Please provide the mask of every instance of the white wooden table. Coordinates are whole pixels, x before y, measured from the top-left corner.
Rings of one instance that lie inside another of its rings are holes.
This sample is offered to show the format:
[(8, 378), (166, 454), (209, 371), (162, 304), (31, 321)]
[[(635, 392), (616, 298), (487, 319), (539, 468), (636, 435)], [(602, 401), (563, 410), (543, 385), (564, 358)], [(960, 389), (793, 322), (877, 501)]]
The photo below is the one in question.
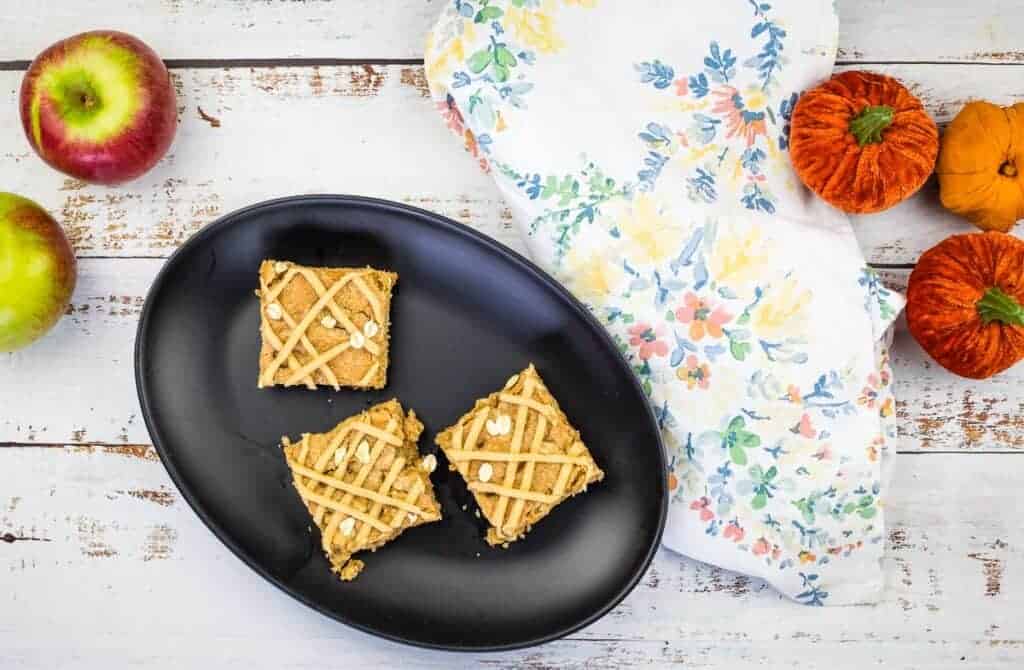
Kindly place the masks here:
[[(264, 582), (221, 546), (180, 498), (156, 456), (139, 416), (132, 371), (132, 342), (144, 295), (166, 256), (201, 226), (235, 208), (274, 196), (318, 192), (360, 193), (403, 201), (446, 214), (521, 249), (498, 193), (443, 129), (427, 96), (420, 59), (424, 34), (440, 8), (440, 0), (4, 0), (0, 5), (0, 91), (0, 188), (33, 197), (50, 208), (67, 229), (80, 259), (80, 280), (69, 314), (45, 340), (22, 352), (0, 356), (0, 668), (168, 668), (489, 667), (572, 668), (682, 665), (739, 669), (757, 665), (987, 668), (1024, 666), (1024, 393), (1024, 366), (983, 384), (956, 379), (928, 361), (904, 331), (898, 332), (895, 359), (903, 431), (896, 479), (889, 503), (888, 590), (884, 603), (870, 608), (806, 608), (785, 602), (762, 582), (660, 553), (642, 584), (609, 616), (568, 639), (519, 653), (454, 655), (406, 648), (355, 632), (306, 609)], [(180, 97), (181, 130), (168, 158), (139, 182), (116, 188), (91, 187), (49, 171), (31, 152), (21, 133), (15, 98), (28, 59), (59, 38), (95, 26), (136, 33), (170, 61)], [(966, 100), (977, 96), (1004, 103), (1024, 98), (1023, 4), (1016, 0), (837, 0), (842, 19), (841, 68), (867, 67), (896, 75), (912, 85), (941, 123), (949, 120)], [(921, 251), (964, 225), (939, 209), (934, 187), (894, 211), (857, 222), (865, 253), (900, 287)]]

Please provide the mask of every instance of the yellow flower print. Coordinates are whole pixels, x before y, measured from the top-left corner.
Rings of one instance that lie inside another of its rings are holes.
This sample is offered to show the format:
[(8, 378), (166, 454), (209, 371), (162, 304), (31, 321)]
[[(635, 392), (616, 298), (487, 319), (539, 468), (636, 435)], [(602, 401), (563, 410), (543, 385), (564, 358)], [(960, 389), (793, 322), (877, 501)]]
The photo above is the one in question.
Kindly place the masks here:
[(460, 30), (460, 34), (452, 38), (445, 44), (438, 49), (434, 42), (434, 36), (432, 32), (428, 37), (426, 51), (425, 74), (432, 90), (439, 90), (447, 86), (447, 77), (454, 68), (462, 64), (466, 57), (465, 50), (466, 43), (472, 44), (476, 37), (476, 29), (472, 21), (464, 18)]
[(750, 112), (755, 112), (764, 110), (768, 105), (768, 99), (759, 85), (752, 85), (746, 89), (743, 94), (743, 98), (745, 109)]
[(752, 316), (752, 323), (755, 331), (761, 334), (776, 334), (795, 330), (805, 315), (804, 311), (812, 298), (812, 294), (809, 290), (801, 289), (796, 281), (790, 277), (768, 287), (766, 297), (756, 309)]
[(768, 245), (762, 239), (760, 227), (754, 226), (744, 230), (723, 230), (720, 234), (710, 261), (712, 273), (720, 284), (736, 288), (760, 277), (769, 252)]
[(521, 41), (543, 53), (554, 53), (562, 49), (566, 45), (555, 32), (554, 19), (551, 13), (553, 9), (553, 3), (548, 1), (540, 8), (530, 8), (508, 7), (503, 20), (503, 24), (506, 30), (511, 29), (516, 39)]
[(623, 212), (618, 220), (618, 226), (634, 252), (633, 258), (640, 262), (655, 264), (665, 261), (677, 254), (682, 241), (683, 231), (672, 217), (662, 213), (654, 199), (645, 193), (641, 193), (633, 201), (630, 207)]
[(594, 306), (601, 306), (615, 293), (621, 282), (625, 272), (620, 264), (611, 262), (607, 256), (599, 251), (585, 252), (574, 249), (566, 256), (566, 267), (568, 271), (567, 282), (575, 295)]

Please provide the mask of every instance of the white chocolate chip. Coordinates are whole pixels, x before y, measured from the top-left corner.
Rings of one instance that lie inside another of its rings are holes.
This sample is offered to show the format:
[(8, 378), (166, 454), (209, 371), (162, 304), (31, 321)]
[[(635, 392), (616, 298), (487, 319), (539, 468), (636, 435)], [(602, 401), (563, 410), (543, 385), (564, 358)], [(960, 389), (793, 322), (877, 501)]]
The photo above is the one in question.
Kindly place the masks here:
[(374, 337), (379, 331), (379, 327), (374, 321), (370, 320), (363, 324), (362, 330), (365, 337), (370, 338)]
[(275, 320), (281, 320), (283, 317), (283, 311), (280, 305), (276, 303), (270, 303), (266, 308), (266, 314), (270, 319)]
[(349, 344), (353, 349), (362, 349), (365, 344), (365, 339), (362, 333), (358, 332), (350, 333)]
[(320, 323), (324, 328), (329, 329), (333, 329), (337, 325), (337, 321), (332, 315), (327, 314), (322, 317)]
[(276, 274), (282, 274), (286, 272), (289, 266), (288, 263), (282, 261), (278, 261), (274, 263), (273, 269)]
[(486, 429), (489, 434), (493, 436), (502, 436), (506, 435), (511, 431), (512, 423), (511, 418), (507, 415), (502, 414), (495, 419), (486, 421)]
[(519, 374), (513, 374), (507, 381), (504, 388), (508, 389), (514, 386), (518, 382), (519, 378)]
[(416, 523), (419, 519), (418, 515), (417, 515), (413, 513), (408, 513), (407, 517), (408, 523), (413, 524), (411, 523)]
[(367, 464), (370, 462), (370, 451), (368, 443), (364, 440), (363, 440), (357, 445), (355, 454), (357, 459), (362, 463)]
[(421, 460), (421, 466), (423, 470), (429, 473), (434, 472), (437, 466), (437, 460), (435, 454), (428, 454)]
[(346, 517), (339, 525), (339, 530), (343, 536), (350, 536), (354, 533), (355, 525), (355, 519), (351, 517)]
[(489, 463), (483, 463), (479, 468), (477, 474), (479, 481), (485, 483), (490, 481), (493, 475), (493, 466)]
[(340, 446), (335, 452), (333, 458), (334, 462), (336, 466), (340, 466), (345, 459), (347, 454), (346, 448)]

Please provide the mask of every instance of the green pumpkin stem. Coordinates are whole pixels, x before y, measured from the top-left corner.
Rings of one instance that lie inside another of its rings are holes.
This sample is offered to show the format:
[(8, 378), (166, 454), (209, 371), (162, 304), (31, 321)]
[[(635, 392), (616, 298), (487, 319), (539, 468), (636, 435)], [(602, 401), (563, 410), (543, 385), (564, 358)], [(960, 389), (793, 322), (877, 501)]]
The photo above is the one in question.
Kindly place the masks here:
[(884, 106), (869, 106), (865, 108), (855, 117), (850, 121), (849, 130), (855, 137), (858, 143), (862, 147), (868, 144), (881, 143), (883, 139), (883, 133), (893, 122), (895, 113), (892, 107)]
[(998, 287), (990, 287), (976, 305), (977, 310), (983, 322), (987, 325), (995, 321), (1010, 325), (1024, 326), (1024, 307), (1012, 297), (1004, 292)]

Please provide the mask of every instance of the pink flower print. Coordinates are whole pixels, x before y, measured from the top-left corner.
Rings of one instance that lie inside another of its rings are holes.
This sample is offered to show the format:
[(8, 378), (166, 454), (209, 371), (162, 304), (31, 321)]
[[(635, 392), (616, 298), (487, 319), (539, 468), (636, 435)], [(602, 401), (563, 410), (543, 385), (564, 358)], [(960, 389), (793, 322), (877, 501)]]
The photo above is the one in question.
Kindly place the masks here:
[(781, 555), (781, 548), (776, 545), (773, 545), (772, 554), (772, 560), (778, 560)]
[(858, 404), (862, 405), (870, 409), (874, 409), (879, 395), (879, 390), (882, 386), (882, 381), (877, 374), (872, 373), (867, 377), (866, 384), (861, 393), (858, 399)]
[(668, 345), (661, 337), (665, 335), (665, 327), (662, 325), (655, 328), (645, 323), (639, 323), (629, 328), (630, 345), (639, 348), (640, 359), (645, 361), (654, 356), (663, 357), (667, 356), (669, 349)]
[(805, 413), (802, 416), (799, 422), (790, 431), (801, 436), (808, 439), (812, 439), (817, 435), (817, 431), (813, 426), (809, 415)]
[(723, 538), (730, 539), (737, 543), (743, 540), (745, 532), (738, 524), (738, 522), (734, 520), (727, 524), (723, 532)]
[(766, 555), (770, 550), (770, 546), (767, 540), (763, 537), (754, 542), (752, 548), (752, 552), (755, 556), (759, 556)]
[(691, 339), (698, 341), (702, 339), (707, 335), (714, 338), (721, 338), (723, 334), (722, 326), (730, 321), (733, 317), (722, 306), (717, 306), (710, 300), (701, 298), (691, 291), (684, 296), (684, 304), (676, 310), (675, 315), (680, 322), (690, 324), (689, 333)]
[(683, 77), (674, 81), (676, 89), (676, 95), (680, 97), (684, 97), (688, 95), (689, 91), (688, 86), (688, 81), (686, 77)]
[(811, 456), (819, 461), (832, 460), (833, 454), (830, 444), (825, 444), (819, 451)]
[(458, 135), (462, 136), (464, 128), (464, 120), (458, 108), (454, 103), (454, 99), (450, 96), (446, 99), (448, 100), (436, 103), (436, 107), (440, 112), (450, 130)]
[(862, 391), (858, 399), (858, 404), (862, 405), (870, 409), (874, 409), (879, 394), (877, 390), (869, 386), (865, 386)]
[(712, 520), (714, 517), (714, 513), (709, 509), (710, 501), (708, 497), (704, 496), (691, 502), (690, 507), (691, 510), (699, 511), (701, 521), (706, 522)]
[(711, 373), (707, 363), (700, 364), (695, 355), (689, 355), (685, 362), (685, 366), (678, 368), (676, 372), (677, 376), (681, 381), (685, 381), (689, 390), (693, 390), (695, 386), (703, 390), (709, 389)]
[(766, 117), (764, 111), (754, 112), (748, 110), (739, 92), (733, 87), (725, 86), (713, 92), (715, 101), (712, 109), (714, 113), (723, 115), (726, 120), (728, 138), (739, 137), (745, 138), (748, 147), (753, 146), (758, 136), (767, 136)]

